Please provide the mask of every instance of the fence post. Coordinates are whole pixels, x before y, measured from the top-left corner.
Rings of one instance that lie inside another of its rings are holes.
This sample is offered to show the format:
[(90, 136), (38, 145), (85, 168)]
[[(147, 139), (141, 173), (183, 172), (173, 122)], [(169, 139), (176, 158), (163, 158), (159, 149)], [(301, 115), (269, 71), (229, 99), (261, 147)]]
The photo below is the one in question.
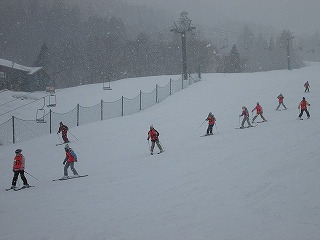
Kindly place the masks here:
[(123, 117), (124, 115), (124, 97), (122, 95), (122, 112), (121, 113)]
[(156, 84), (156, 103), (158, 103), (158, 84)]
[(77, 126), (79, 126), (80, 110), (80, 106), (78, 102), (77, 107)]
[(140, 112), (142, 109), (142, 91), (140, 89)]
[(15, 127), (14, 120), (14, 116), (12, 116), (12, 127), (13, 133), (12, 131), (13, 135), (13, 144), (15, 144)]
[(101, 121), (103, 121), (103, 100), (101, 98)]
[(184, 77), (183, 74), (181, 79), (182, 83), (182, 88), (183, 90), (183, 85)]
[(52, 111), (50, 108), (49, 115), (49, 127), (50, 129), (49, 130), (51, 135), (52, 131)]
[(170, 95), (172, 95), (172, 79), (170, 77)]

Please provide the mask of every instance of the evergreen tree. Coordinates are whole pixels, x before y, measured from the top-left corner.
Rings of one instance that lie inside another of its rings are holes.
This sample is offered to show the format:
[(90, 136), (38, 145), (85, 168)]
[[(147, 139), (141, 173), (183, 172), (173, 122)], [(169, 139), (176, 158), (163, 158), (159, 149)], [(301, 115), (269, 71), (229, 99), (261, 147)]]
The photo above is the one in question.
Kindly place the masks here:
[(237, 73), (241, 72), (240, 65), (240, 55), (239, 53), (236, 45), (233, 45), (229, 55), (227, 63), (225, 72), (233, 73)]

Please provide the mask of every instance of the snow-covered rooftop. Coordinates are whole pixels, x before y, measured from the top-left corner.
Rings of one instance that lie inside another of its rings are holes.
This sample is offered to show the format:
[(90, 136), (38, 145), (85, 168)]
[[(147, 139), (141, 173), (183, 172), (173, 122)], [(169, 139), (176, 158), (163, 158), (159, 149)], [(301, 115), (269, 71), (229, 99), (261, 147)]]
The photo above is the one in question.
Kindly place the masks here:
[(36, 72), (42, 68), (40, 67), (29, 67), (21, 65), (18, 64), (8, 60), (2, 59), (0, 57), (0, 65), (3, 66), (9, 67), (12, 68), (19, 70), (24, 71), (31, 75), (35, 73)]

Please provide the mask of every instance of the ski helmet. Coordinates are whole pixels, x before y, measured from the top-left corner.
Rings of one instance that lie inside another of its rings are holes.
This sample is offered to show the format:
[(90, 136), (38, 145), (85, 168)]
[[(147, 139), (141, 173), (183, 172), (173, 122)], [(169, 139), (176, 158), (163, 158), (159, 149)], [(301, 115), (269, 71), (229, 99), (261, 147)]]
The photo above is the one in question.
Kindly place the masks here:
[(66, 144), (64, 148), (67, 149), (69, 149), (70, 148), (68, 144)]

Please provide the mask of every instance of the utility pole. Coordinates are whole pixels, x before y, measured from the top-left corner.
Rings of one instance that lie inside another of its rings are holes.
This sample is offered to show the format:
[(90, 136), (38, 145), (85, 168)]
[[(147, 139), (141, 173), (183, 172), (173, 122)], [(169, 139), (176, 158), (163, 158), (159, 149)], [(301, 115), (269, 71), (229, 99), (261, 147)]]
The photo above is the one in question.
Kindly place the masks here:
[(195, 27), (191, 27), (191, 21), (188, 16), (188, 12), (184, 11), (182, 13), (181, 11), (179, 22), (174, 22), (175, 26), (171, 31), (181, 34), (182, 44), (182, 56), (183, 76), (183, 80), (188, 80), (187, 62), (186, 43), (186, 33), (195, 29)]
[(286, 36), (285, 38), (281, 38), (286, 41), (287, 57), (288, 66), (288, 70), (292, 70), (291, 66), (290, 51), (290, 41), (295, 38), (294, 37), (292, 34), (293, 33), (287, 32)]

